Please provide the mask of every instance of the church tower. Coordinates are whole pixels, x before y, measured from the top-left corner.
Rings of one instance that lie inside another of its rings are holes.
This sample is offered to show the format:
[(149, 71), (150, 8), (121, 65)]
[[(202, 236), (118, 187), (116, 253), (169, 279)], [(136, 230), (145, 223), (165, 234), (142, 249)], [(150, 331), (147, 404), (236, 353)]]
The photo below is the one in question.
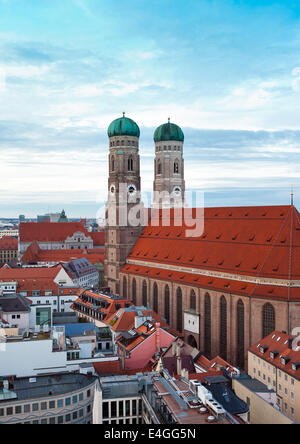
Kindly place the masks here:
[[(125, 264), (126, 260), (142, 231), (141, 215), (142, 211), (136, 212), (141, 204), (140, 197), (140, 169), (139, 142), (140, 130), (137, 124), (123, 113), (123, 117), (117, 119), (112, 122), (108, 128), (109, 146), (109, 163), (108, 196), (106, 207), (105, 250), (105, 266), (104, 271), (105, 285), (110, 288), (111, 293), (120, 294), (120, 284), (119, 273)], [(131, 216), (137, 215), (136, 219)]]
[(185, 206), (185, 192), (184, 169), (183, 149), (184, 137), (183, 131), (178, 125), (171, 123), (169, 118), (168, 122), (158, 127), (154, 133), (155, 151), (154, 176), (153, 193), (154, 191), (153, 208), (159, 208), (178, 207)]

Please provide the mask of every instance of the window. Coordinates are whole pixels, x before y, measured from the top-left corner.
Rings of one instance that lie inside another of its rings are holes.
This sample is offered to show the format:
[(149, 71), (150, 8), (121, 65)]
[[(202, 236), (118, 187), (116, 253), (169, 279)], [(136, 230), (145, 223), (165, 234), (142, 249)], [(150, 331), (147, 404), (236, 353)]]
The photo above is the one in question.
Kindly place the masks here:
[(127, 298), (127, 279), (124, 275), (123, 282), (123, 297), (126, 298)]
[(15, 414), (21, 414), (22, 412), (22, 406), (16, 406), (15, 409)]
[(103, 418), (107, 418), (109, 417), (108, 402), (104, 402), (103, 405)]
[(56, 405), (55, 401), (50, 401), (49, 404), (49, 409), (55, 409), (55, 403)]
[(169, 287), (170, 286), (166, 285), (165, 290), (165, 317), (167, 324), (170, 324), (170, 292)]
[(117, 403), (118, 402), (115, 401), (111, 402), (111, 417), (117, 417)]
[(245, 324), (244, 308), (244, 304), (241, 298), (238, 302), (237, 307), (237, 362), (238, 366), (242, 368), (244, 367), (245, 351), (244, 344), (245, 332), (245, 328), (244, 324)]
[(111, 161), (111, 169), (114, 173), (115, 169), (115, 160), (114, 156), (112, 156)]
[(128, 160), (128, 170), (129, 172), (133, 171), (133, 159), (130, 157)]
[(157, 314), (158, 312), (158, 287), (156, 283), (154, 283), (153, 290), (153, 309)]
[(31, 407), (29, 403), (28, 405), (24, 405), (24, 413), (28, 413), (32, 410), (31, 409), (30, 407)]
[(123, 401), (119, 401), (119, 417), (125, 416), (124, 415), (124, 405)]
[(61, 399), (57, 401), (57, 407), (59, 408), (63, 407), (63, 400)]
[(177, 311), (177, 328), (178, 332), (182, 332), (182, 291), (180, 287), (179, 286), (176, 293)]
[(179, 173), (179, 165), (177, 161), (174, 163), (174, 173), (177, 174)]
[(225, 360), (227, 360), (227, 302), (224, 296), (222, 296), (220, 302), (220, 356)]
[(136, 304), (136, 279), (134, 278), (132, 282), (132, 301), (135, 306)]
[(147, 306), (148, 302), (147, 299), (147, 285), (146, 281), (143, 281), (142, 296), (143, 306)]
[(196, 311), (196, 295), (194, 290), (192, 290), (190, 296), (190, 308), (192, 311)]
[(206, 357), (210, 358), (211, 356), (211, 302), (210, 295), (206, 292), (205, 299), (205, 317), (204, 321), (205, 331), (205, 353)]
[(65, 421), (66, 423), (71, 421), (71, 415), (69, 414), (68, 413), (65, 417)]
[(70, 406), (71, 404), (71, 398), (66, 398), (65, 403), (66, 406)]
[(162, 172), (161, 162), (159, 160), (157, 168), (157, 174), (161, 174)]
[(275, 311), (273, 306), (269, 303), (268, 303), (263, 306), (262, 322), (263, 336), (263, 337), (267, 337), (269, 335), (274, 331), (276, 327), (275, 316)]
[(47, 410), (47, 402), (42, 402), (41, 405), (41, 410)]

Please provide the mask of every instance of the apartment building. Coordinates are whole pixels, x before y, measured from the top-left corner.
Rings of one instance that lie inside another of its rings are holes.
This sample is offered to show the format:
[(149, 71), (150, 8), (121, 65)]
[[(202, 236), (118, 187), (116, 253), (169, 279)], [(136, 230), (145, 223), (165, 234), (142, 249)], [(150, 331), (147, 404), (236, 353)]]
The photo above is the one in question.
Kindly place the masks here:
[(0, 264), (5, 264), (16, 263), (18, 259), (18, 239), (14, 237), (12, 237), (8, 235), (4, 236), (3, 235), (2, 239), (0, 234)]
[(266, 385), (271, 390), (275, 390), (277, 397), (277, 404), (280, 411), (298, 423), (300, 423), (300, 347), (292, 336), (280, 331), (275, 331), (257, 343), (250, 348), (248, 354), (248, 370), (249, 376), (256, 379)]
[(96, 378), (92, 376), (85, 375), (77, 373), (63, 373), (65, 374), (49, 375), (32, 377), (0, 379), (0, 424), (92, 424), (93, 407)]

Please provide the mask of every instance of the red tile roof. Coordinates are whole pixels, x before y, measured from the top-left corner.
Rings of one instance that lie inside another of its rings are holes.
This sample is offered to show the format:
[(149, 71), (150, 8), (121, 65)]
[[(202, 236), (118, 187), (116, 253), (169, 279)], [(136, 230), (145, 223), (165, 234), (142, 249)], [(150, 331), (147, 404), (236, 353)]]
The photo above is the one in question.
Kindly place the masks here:
[(57, 276), (62, 267), (63, 266), (59, 265), (54, 267), (49, 267), (15, 268), (9, 268), (11, 269), (1, 268), (0, 271), (0, 281), (15, 281), (27, 279), (42, 279), (44, 278), (52, 280)]
[(218, 356), (212, 360), (208, 360), (204, 355), (201, 355), (194, 363), (198, 365), (209, 372), (213, 371), (214, 373), (219, 371), (221, 369), (219, 368), (224, 368), (226, 370), (230, 373), (234, 371), (234, 367), (230, 364)]
[(102, 231), (95, 232), (91, 232), (88, 234), (92, 237), (94, 244), (94, 246), (103, 246), (104, 248), (105, 242), (105, 232), (104, 230)]
[[(99, 311), (104, 315), (104, 319), (100, 319), (105, 323), (108, 324), (108, 320), (119, 310), (117, 309), (132, 305), (132, 302), (127, 299), (121, 298), (117, 299), (113, 299), (106, 295), (102, 293), (96, 293), (88, 290), (80, 289), (77, 292), (78, 298), (71, 307), (76, 312), (76, 305), (83, 306), (89, 308), (93, 308)], [(106, 306), (102, 305), (103, 306), (95, 306), (93, 302), (106, 302)]]
[(299, 288), (269, 285), (263, 285), (252, 283), (218, 278), (183, 272), (171, 271), (155, 268), (155, 263), (152, 267), (147, 267), (136, 265), (127, 265), (122, 269), (122, 273), (139, 276), (148, 277), (157, 280), (175, 282), (179, 284), (188, 285), (197, 288), (201, 288), (213, 291), (216, 291), (261, 299), (279, 300), (300, 301), (300, 295)]
[(42, 242), (64, 242), (67, 237), (73, 236), (75, 232), (80, 232), (85, 234), (88, 238), (90, 235), (85, 228), (80, 222), (76, 222), (54, 223), (48, 222), (42, 223), (29, 222), (25, 223), (20, 223), (20, 242), (31, 242), (35, 241)]
[(84, 257), (88, 259), (92, 264), (100, 263), (104, 263), (104, 251), (101, 249), (74, 249), (69, 250), (63, 249), (47, 250), (41, 249), (36, 241), (33, 241), (29, 246), (22, 257), (22, 263), (39, 263), (46, 262), (44, 263), (55, 262), (69, 262), (76, 259), (80, 259)]
[[(133, 249), (128, 259), (138, 260), (143, 262), (158, 263), (169, 265), (175, 265), (206, 270), (211, 270), (233, 274), (280, 279), (300, 279), (300, 216), (295, 206), (272, 206), (264, 207), (204, 208), (204, 231), (202, 235), (195, 237), (186, 237), (186, 229), (191, 229), (196, 209), (185, 210), (185, 222), (183, 223), (172, 212), (170, 226), (147, 226)], [(165, 213), (160, 212), (156, 214), (156, 219), (162, 224)]]
[(120, 362), (119, 360), (117, 360), (112, 361), (107, 361), (103, 362), (93, 363), (94, 368), (97, 374), (101, 376), (110, 375), (116, 373), (120, 374), (119, 373), (121, 370)]
[[(134, 328), (135, 324), (135, 317), (139, 314), (137, 313), (142, 313), (144, 317), (151, 317), (155, 322), (159, 322), (162, 328), (168, 326), (164, 320), (155, 312), (151, 309), (143, 310), (136, 308), (136, 311), (132, 311), (133, 307), (130, 308), (132, 309), (128, 310), (120, 308), (117, 313), (115, 313), (106, 320), (107, 324), (110, 324), (111, 329), (117, 332), (121, 332), (128, 331), (133, 328)], [(150, 312), (150, 316), (149, 315)]]
[[(43, 296), (45, 295), (45, 291), (52, 291), (53, 295), (58, 294), (59, 286), (54, 281), (62, 267), (60, 265), (56, 267), (45, 268), (47, 267), (39, 268), (28, 268), (0, 269), (0, 282), (8, 282), (13, 281), (18, 282), (17, 292), (26, 291), (28, 296), (32, 296), (32, 291), (36, 290), (40, 291), (40, 295)], [(63, 289), (65, 295), (75, 294), (76, 289), (67, 289)]]
[[(291, 344), (295, 338), (285, 333), (278, 331), (274, 331), (274, 332), (254, 345), (249, 348), (249, 352), (252, 353), (280, 369), (296, 379), (300, 380), (300, 344), (299, 341), (296, 345), (296, 349), (292, 349)], [(288, 362), (284, 366), (280, 360), (283, 358), (288, 358)], [(292, 366), (294, 362), (298, 364), (297, 370), (293, 370)], [(275, 351), (277, 353), (273, 360), (271, 357), (270, 353)]]
[(3, 236), (5, 237), (0, 238), (0, 250), (18, 250), (18, 239), (8, 236)]

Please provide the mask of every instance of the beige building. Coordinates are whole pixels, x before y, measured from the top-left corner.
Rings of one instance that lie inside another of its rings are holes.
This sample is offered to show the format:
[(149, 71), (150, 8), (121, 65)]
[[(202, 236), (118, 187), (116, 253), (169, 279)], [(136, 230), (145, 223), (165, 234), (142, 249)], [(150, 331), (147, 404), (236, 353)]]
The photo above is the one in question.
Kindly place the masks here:
[(265, 424), (270, 425), (278, 424), (282, 425), (293, 424), (294, 421), (281, 412), (276, 405), (276, 394), (274, 391), (270, 390), (263, 384), (257, 380), (253, 379), (247, 379), (239, 378), (237, 379), (233, 379), (233, 390), (238, 397), (248, 404), (249, 408), (249, 412), (248, 421), (250, 424), (261, 425)]
[(249, 376), (256, 379), (266, 385), (276, 393), (276, 404), (280, 411), (298, 423), (300, 423), (300, 347), (293, 345), (293, 338), (285, 333), (276, 331), (260, 341), (249, 349), (248, 362), (248, 370)]
[(5, 237), (0, 238), (0, 265), (3, 264), (16, 262), (18, 258), (18, 241), (16, 238), (8, 236), (3, 236)]

